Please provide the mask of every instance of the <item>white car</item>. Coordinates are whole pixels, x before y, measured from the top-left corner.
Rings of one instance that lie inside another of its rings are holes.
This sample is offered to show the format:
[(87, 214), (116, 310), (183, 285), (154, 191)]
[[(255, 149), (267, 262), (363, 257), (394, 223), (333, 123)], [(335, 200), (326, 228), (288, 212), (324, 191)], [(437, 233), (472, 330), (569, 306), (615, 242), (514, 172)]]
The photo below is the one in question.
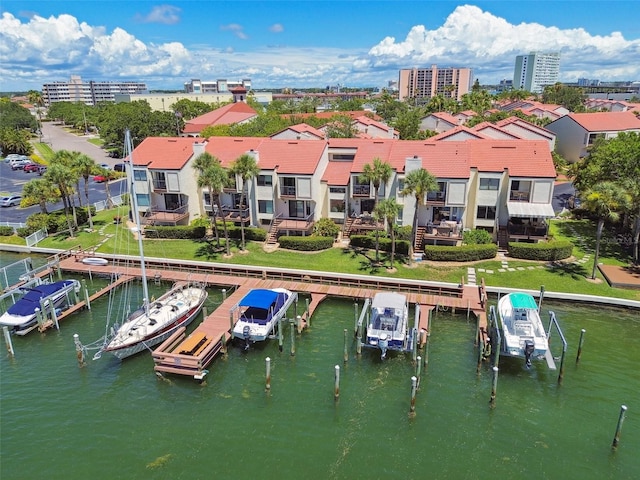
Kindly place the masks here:
[(10, 196), (2, 197), (0, 200), (0, 206), (5, 207), (10, 207), (15, 205), (19, 205), (21, 203), (22, 197), (18, 195), (12, 195), (14, 196)]

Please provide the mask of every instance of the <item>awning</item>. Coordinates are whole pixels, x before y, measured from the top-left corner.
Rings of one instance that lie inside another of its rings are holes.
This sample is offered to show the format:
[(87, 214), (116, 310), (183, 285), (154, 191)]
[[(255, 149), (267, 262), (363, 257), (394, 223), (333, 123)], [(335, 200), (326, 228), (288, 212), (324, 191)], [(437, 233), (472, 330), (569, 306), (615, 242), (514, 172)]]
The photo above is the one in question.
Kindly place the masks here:
[(551, 204), (545, 204), (522, 202), (507, 202), (507, 209), (510, 216), (515, 217), (535, 217), (550, 218), (555, 216), (553, 208)]

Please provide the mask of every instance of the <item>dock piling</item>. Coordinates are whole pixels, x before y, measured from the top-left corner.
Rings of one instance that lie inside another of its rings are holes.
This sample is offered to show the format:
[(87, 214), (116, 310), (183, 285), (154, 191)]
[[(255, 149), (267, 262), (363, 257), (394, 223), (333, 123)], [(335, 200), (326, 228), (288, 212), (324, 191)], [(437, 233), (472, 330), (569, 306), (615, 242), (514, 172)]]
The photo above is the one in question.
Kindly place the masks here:
[(347, 329), (344, 329), (344, 363), (346, 364), (348, 360), (348, 351), (347, 332), (348, 332)]
[(84, 353), (84, 349), (79, 339), (79, 335), (74, 333), (73, 337), (76, 350), (76, 353), (79, 367), (81, 368), (85, 366), (86, 365), (85, 360)]
[(309, 298), (307, 298), (305, 299), (306, 307), (306, 316), (307, 328), (311, 327), (311, 317), (310, 306), (310, 302)]
[(294, 323), (292, 320), (290, 323), (290, 329), (291, 345), (290, 354), (291, 356), (295, 356), (295, 330)]
[(491, 408), (494, 408), (495, 406), (497, 388), (498, 374), (498, 368), (499, 367), (496, 366), (492, 367), (493, 374), (492, 387), (490, 402)]
[(417, 377), (412, 375), (411, 380), (411, 397), (410, 410), (409, 414), (411, 417), (415, 416), (415, 404), (416, 400), (417, 382)]
[(223, 289), (221, 290), (222, 294), (222, 302), (224, 302), (226, 300), (227, 296), (227, 290), (225, 289)]
[(278, 321), (278, 339), (279, 351), (282, 352), (283, 350), (283, 320), (281, 317)]
[(422, 361), (421, 356), (419, 356), (417, 357), (416, 368), (416, 375), (418, 387), (419, 388), (421, 377)]
[(354, 302), (354, 334), (357, 333), (357, 329), (359, 321), (358, 308), (358, 303), (356, 302)]
[(8, 326), (3, 326), (2, 328), (6, 345), (9, 354), (12, 358), (14, 355), (14, 351), (10, 332), (8, 328)]
[(335, 365), (334, 369), (335, 373), (334, 378), (334, 400), (338, 400), (339, 396), (340, 384), (340, 367), (339, 365)]
[(626, 409), (627, 411), (627, 406), (623, 404), (621, 407), (614, 438), (612, 444), (612, 449), (616, 449), (619, 443), (619, 439), (623, 422), (625, 417)]
[(586, 331), (585, 329), (581, 329), (581, 332), (579, 342), (576, 359), (576, 364), (578, 364), (580, 360), (581, 356), (584, 338)]
[(265, 388), (267, 392), (269, 392), (271, 388), (271, 361), (270, 357), (266, 357), (265, 361), (266, 367), (266, 386)]
[(356, 337), (356, 351), (357, 355), (361, 355), (362, 345), (362, 327), (360, 323), (358, 323)]
[(82, 284), (85, 302), (86, 308), (91, 311), (91, 306), (90, 297), (86, 282), (86, 279), (83, 278), (81, 282)]

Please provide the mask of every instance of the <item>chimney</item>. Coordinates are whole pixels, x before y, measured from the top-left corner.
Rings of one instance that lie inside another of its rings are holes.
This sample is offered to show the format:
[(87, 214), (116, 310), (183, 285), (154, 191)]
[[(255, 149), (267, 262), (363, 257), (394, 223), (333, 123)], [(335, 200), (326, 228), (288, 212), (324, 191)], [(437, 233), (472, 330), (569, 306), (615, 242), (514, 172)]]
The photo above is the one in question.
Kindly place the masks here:
[(202, 142), (194, 142), (192, 145), (194, 158), (196, 158), (205, 152), (207, 142), (206, 140)]
[(412, 156), (414, 157), (407, 157), (405, 160), (405, 173), (408, 173), (414, 170), (418, 170), (418, 169), (422, 168), (422, 159), (416, 155)]
[(255, 160), (256, 164), (259, 164), (259, 152), (256, 151), (252, 149), (248, 152), (248, 155), (252, 156)]

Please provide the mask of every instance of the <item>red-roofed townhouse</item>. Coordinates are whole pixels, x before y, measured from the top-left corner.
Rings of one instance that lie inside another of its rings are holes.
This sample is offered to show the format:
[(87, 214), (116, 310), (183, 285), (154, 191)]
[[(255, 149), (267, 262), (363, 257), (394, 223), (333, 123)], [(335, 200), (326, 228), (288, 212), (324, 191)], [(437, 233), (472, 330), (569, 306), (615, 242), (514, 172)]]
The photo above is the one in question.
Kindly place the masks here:
[(290, 126), (283, 130), (272, 135), (270, 138), (278, 140), (320, 140), (325, 138), (325, 133), (322, 131), (305, 123)]
[(471, 139), (481, 139), (492, 138), (475, 129), (461, 125), (445, 132), (440, 133), (429, 138), (430, 141), (463, 141)]
[(422, 130), (428, 130), (440, 133), (450, 130), (461, 124), (461, 120), (446, 112), (435, 112), (426, 116), (421, 119), (419, 129)]
[(192, 138), (148, 137), (139, 145), (135, 149), (132, 155), (133, 163), (134, 187), (143, 223), (161, 225), (187, 225), (199, 212), (199, 198), (196, 178), (191, 167), (194, 149), (202, 148), (197, 139)]
[(181, 135), (194, 137), (199, 136), (201, 131), (206, 127), (211, 126), (221, 125), (242, 124), (250, 121), (257, 117), (257, 113), (254, 109), (244, 102), (240, 102), (230, 103), (212, 111), (187, 121)]
[(513, 116), (496, 122), (496, 126), (500, 127), (503, 130), (514, 135), (518, 138), (525, 140), (543, 140), (547, 142), (550, 151), (554, 151), (556, 143), (556, 134), (553, 132), (543, 127), (534, 124), (516, 116)]
[(392, 127), (389, 126), (384, 123), (374, 120), (367, 116), (363, 115), (356, 118), (353, 122), (353, 126), (360, 132), (371, 138), (392, 138), (399, 139), (399, 132)]
[(611, 139), (615, 137), (621, 132), (640, 132), (640, 118), (631, 111), (618, 112), (572, 113), (547, 124), (546, 129), (556, 134), (556, 151), (569, 162), (575, 162), (586, 156), (589, 148), (597, 138)]

